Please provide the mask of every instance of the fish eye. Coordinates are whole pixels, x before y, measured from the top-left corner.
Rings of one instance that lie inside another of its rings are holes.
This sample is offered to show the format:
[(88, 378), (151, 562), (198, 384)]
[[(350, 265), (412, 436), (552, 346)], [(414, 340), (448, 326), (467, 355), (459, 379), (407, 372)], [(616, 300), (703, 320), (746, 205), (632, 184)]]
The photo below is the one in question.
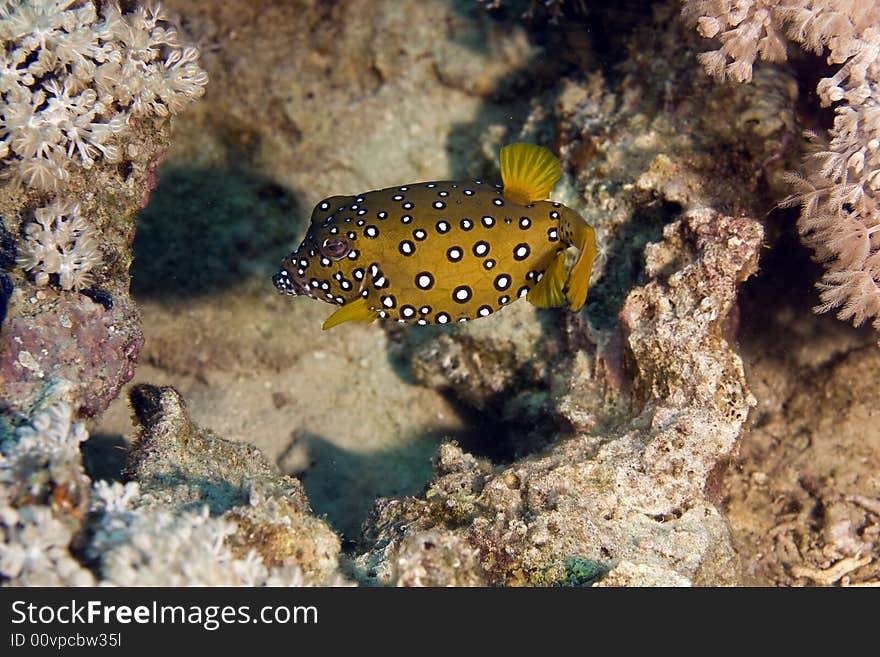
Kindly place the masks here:
[(342, 237), (331, 237), (324, 240), (321, 249), (322, 253), (327, 257), (334, 260), (338, 260), (343, 258), (350, 252), (350, 246), (348, 240)]

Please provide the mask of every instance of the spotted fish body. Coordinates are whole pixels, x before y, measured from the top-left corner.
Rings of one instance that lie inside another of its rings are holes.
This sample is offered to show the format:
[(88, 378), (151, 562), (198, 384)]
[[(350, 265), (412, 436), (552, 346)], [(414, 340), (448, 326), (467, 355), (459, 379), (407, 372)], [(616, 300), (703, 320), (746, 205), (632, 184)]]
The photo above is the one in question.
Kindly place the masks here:
[[(478, 181), (439, 181), (398, 186), (351, 196), (334, 196), (321, 201), (314, 210), (307, 235), (297, 249), (284, 259), (273, 281), (279, 290), (290, 295), (303, 295), (342, 306), (324, 325), (324, 329), (345, 321), (371, 321), (377, 318), (422, 325), (458, 322), (483, 317), (524, 296), (541, 306), (566, 305), (578, 310), (584, 300), (571, 301), (565, 294), (564, 250), (574, 243), (591, 262), (595, 254), (591, 228), (573, 211), (558, 203), (531, 199), (527, 185), (526, 193), (511, 193), (508, 184), (494, 186)], [(582, 290), (585, 297), (590, 268)], [(555, 279), (540, 284), (545, 275)], [(586, 241), (592, 252), (584, 254)]]

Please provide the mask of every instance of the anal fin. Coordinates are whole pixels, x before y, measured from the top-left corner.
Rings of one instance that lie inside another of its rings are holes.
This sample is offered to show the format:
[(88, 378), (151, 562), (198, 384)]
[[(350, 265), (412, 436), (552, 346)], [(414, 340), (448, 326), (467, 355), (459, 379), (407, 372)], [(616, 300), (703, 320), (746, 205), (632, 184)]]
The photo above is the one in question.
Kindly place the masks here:
[(369, 304), (366, 298), (361, 297), (344, 305), (331, 314), (323, 324), (321, 329), (326, 330), (345, 322), (351, 321), (368, 323), (373, 321), (377, 318), (377, 314), (375, 310), (370, 309)]
[(537, 307), (546, 308), (565, 306), (568, 302), (564, 292), (567, 273), (565, 264), (566, 256), (564, 251), (559, 251), (545, 271), (541, 279), (535, 287), (530, 290), (526, 299)]

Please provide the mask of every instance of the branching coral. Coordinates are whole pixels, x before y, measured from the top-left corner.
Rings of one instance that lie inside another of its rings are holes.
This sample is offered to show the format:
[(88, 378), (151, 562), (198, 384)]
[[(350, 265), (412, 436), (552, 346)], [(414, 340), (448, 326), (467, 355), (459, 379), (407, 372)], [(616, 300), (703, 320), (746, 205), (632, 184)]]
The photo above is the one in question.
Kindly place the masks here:
[(56, 518), (48, 507), (30, 505), (17, 509), (0, 505), (0, 576), (8, 578), (18, 585), (29, 586), (85, 586), (94, 585), (94, 578), (91, 572), (81, 566), (71, 555), (68, 548), (74, 533), (73, 529)]
[(111, 162), (120, 159), (119, 139), (132, 117), (151, 115), (166, 116), (180, 111), (189, 101), (203, 95), (208, 76), (198, 65), (198, 49), (182, 46), (177, 33), (161, 6), (139, 7), (124, 15), (116, 1), (80, 0), (6, 0), (0, 3), (0, 158), (9, 168), (8, 174), (30, 186), (43, 190), (55, 190), (69, 177), (68, 164), (74, 161), (88, 170), (99, 157)]
[(134, 506), (141, 494), (136, 483), (126, 484), (98, 482), (94, 488), (93, 510), (99, 518), (88, 553), (98, 561), (105, 582), (120, 585), (238, 585), (253, 586), (265, 584), (299, 586), (308, 584), (301, 570), (292, 565), (270, 571), (253, 549), (243, 559), (235, 558), (225, 540), (236, 531), (234, 523), (210, 516), (206, 506), (199, 512), (191, 511), (177, 514), (158, 505), (143, 507)]
[[(68, 586), (95, 585), (97, 575), (100, 583), (122, 585), (232, 585), (307, 586), (316, 582), (294, 564), (267, 564), (253, 548), (240, 557), (227, 541), (237, 530), (236, 524), (228, 519), (210, 517), (207, 506), (198, 509), (166, 506), (134, 483), (90, 482), (83, 469), (80, 445), (89, 436), (83, 424), (74, 420), (71, 407), (64, 399), (68, 386), (62, 383), (50, 386), (40, 409), (35, 411), (29, 424), (22, 425), (0, 440), (0, 582), (36, 586)], [(83, 548), (96, 567), (96, 574), (82, 565), (69, 550), (76, 535), (89, 537)], [(73, 508), (60, 493), (78, 500)], [(323, 583), (342, 584), (342, 579), (330, 579)]]
[(101, 263), (101, 255), (92, 226), (79, 213), (79, 203), (55, 200), (48, 206), (34, 210), (35, 220), (24, 227), (25, 237), (17, 257), (17, 264), (34, 275), (37, 286), (47, 285), (52, 277), (63, 290), (87, 288), (93, 281), (92, 270)]
[[(17, 428), (13, 435), (0, 442), (0, 578), (7, 578), (20, 585), (94, 585), (94, 577), (71, 556), (68, 547), (76, 531), (76, 522), (72, 520), (77, 511), (66, 502), (85, 491), (88, 481), (81, 466), (80, 443), (88, 437), (84, 425), (73, 421), (71, 407), (65, 402), (55, 400), (33, 415), (31, 423)], [(57, 386), (49, 394), (50, 398), (63, 396), (64, 386)]]
[(684, 0), (684, 12), (703, 36), (719, 38), (722, 48), (699, 55), (709, 75), (749, 82), (756, 57), (772, 62), (786, 59), (784, 36), (816, 54), (827, 52), (827, 63), (838, 66), (836, 73), (819, 81), (816, 91), (823, 106), (835, 106), (835, 120), (826, 142), (814, 135), (814, 152), (806, 159), (804, 174), (789, 176), (797, 191), (783, 203), (801, 205), (799, 228), (805, 243), (814, 249), (817, 259), (825, 263), (827, 271), (819, 285), (822, 303), (814, 309), (819, 313), (839, 308), (838, 317), (858, 325), (873, 317), (874, 327), (880, 330), (880, 216), (880, 92), (880, 3), (857, 0)]

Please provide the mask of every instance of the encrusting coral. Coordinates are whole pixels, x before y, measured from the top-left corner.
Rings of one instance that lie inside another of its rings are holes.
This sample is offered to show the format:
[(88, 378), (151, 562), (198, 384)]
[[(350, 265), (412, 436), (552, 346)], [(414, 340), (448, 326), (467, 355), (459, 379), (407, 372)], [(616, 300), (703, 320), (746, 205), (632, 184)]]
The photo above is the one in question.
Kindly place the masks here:
[(34, 210), (35, 220), (25, 226), (25, 240), (17, 255), (17, 264), (34, 275), (37, 286), (48, 285), (51, 276), (56, 276), (58, 285), (64, 290), (78, 290), (89, 286), (92, 281), (92, 269), (101, 264), (101, 257), (93, 227), (79, 214), (79, 203), (65, 202), (57, 199), (46, 207)]
[(720, 40), (721, 48), (699, 55), (708, 74), (719, 79), (730, 78), (740, 82), (750, 82), (755, 58), (776, 62), (786, 60), (786, 38), (817, 54), (827, 52), (827, 64), (837, 67), (833, 74), (820, 80), (815, 90), (823, 107), (834, 106), (835, 117), (826, 142), (817, 135), (810, 135), (815, 147), (804, 164), (805, 172), (788, 176), (796, 191), (783, 204), (801, 206), (799, 228), (804, 242), (814, 250), (816, 258), (824, 263), (827, 271), (819, 285), (822, 303), (814, 309), (821, 313), (839, 308), (838, 317), (858, 325), (872, 318), (875, 329), (880, 330), (880, 240), (876, 235), (880, 229), (880, 106), (877, 87), (880, 82), (880, 3), (854, 0), (685, 0), (682, 11), (703, 36)]
[(48, 191), (57, 190), (69, 177), (68, 169), (73, 162), (89, 170), (100, 157), (112, 162), (120, 159), (119, 136), (128, 130), (130, 118), (149, 114), (163, 116), (180, 111), (189, 101), (203, 95), (208, 75), (197, 65), (198, 49), (182, 46), (164, 10), (157, 4), (123, 13), (116, 2), (95, 2), (91, 0), (4, 0), (0, 5), (0, 98), (4, 107), (0, 129), (0, 157), (9, 168), (8, 174), (29, 186)]

